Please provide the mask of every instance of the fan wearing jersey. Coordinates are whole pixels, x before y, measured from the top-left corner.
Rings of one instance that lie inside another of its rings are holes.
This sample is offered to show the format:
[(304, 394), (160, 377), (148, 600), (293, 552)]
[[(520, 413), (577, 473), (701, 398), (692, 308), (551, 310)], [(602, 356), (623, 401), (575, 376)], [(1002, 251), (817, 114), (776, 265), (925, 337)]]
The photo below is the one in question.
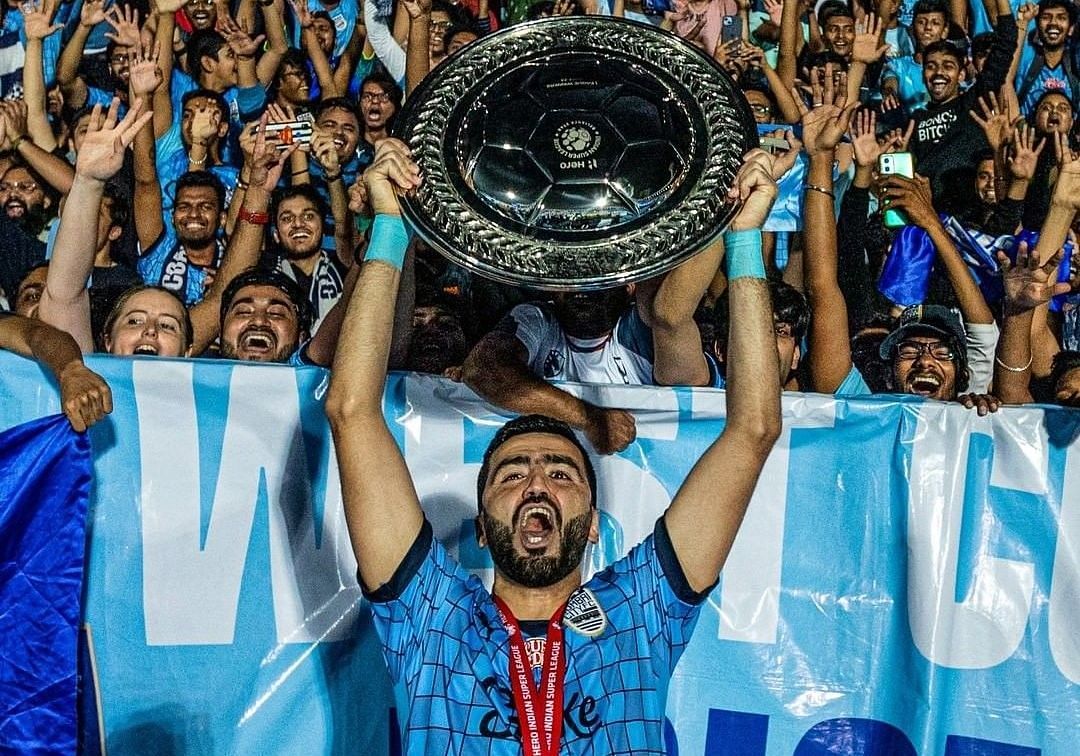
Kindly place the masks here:
[(732, 311), (726, 421), (723, 433), (698, 460), (650, 536), (619, 561), (582, 584), (582, 557), (587, 544), (598, 539), (600, 490), (589, 456), (568, 424), (540, 415), (522, 416), (500, 428), (485, 453), (478, 481), (477, 542), (491, 551), (496, 571), (492, 591), (460, 567), (436, 540), (420, 506), (410, 474), (381, 411), (397, 294), (408, 241), (395, 193), (417, 188), (420, 174), (402, 141), (385, 139), (363, 178), (376, 216), (367, 253), (346, 313), (325, 407), (335, 439), (348, 531), (398, 700), (409, 702), (399, 713), (405, 754), (664, 753), (663, 723), (669, 677), (691, 635), (703, 600), (717, 581), (766, 458), (780, 431), (780, 392), (772, 311), (761, 252), (761, 228), (777, 192), (771, 173), (772, 156), (757, 149), (746, 157), (731, 195), (744, 201), (724, 240)]
[(623, 385), (709, 386), (712, 374), (701, 350), (701, 337), (693, 316), (709, 282), (713, 280), (723, 254), (723, 245), (715, 242), (665, 275), (629, 287), (625, 286), (593, 292), (561, 292), (548, 303), (519, 305), (491, 332), (477, 343), (462, 366), (462, 380), (480, 395), (499, 406), (520, 414), (537, 413), (556, 418), (583, 432), (595, 450), (604, 454), (619, 452), (635, 439), (636, 429), (632, 416), (624, 410), (596, 407), (549, 383), (550, 380)]

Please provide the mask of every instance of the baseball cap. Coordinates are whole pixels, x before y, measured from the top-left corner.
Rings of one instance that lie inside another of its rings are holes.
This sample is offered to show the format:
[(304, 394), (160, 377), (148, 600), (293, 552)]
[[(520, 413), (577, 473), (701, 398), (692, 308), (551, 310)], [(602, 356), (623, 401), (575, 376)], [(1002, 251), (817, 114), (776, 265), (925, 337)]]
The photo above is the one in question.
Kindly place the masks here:
[(880, 358), (888, 360), (899, 343), (912, 335), (938, 334), (950, 341), (958, 355), (958, 360), (966, 365), (966, 332), (959, 316), (954, 310), (940, 305), (913, 305), (904, 309), (899, 318), (898, 324), (881, 343), (879, 351)]

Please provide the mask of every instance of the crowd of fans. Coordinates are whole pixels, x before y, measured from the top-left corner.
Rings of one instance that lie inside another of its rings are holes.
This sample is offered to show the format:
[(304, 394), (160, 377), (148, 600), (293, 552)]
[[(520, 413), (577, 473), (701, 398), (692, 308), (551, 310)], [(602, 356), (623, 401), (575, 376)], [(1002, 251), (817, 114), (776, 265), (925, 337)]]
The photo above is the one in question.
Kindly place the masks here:
[[(1080, 91), (1080, 46), (1073, 0), (1046, 0), (1013, 8), (1007, 0), (588, 0), (462, 0), (236, 0), (8, 1), (0, 37), (0, 311), (0, 346), (40, 359), (57, 374), (68, 414), (79, 428), (109, 411), (109, 390), (81, 365), (80, 353), (232, 359), (329, 366), (372, 220), (362, 175), (410, 91), (463, 46), (509, 23), (552, 15), (614, 15), (658, 26), (700, 47), (730, 74), (746, 97), (773, 162), (780, 195), (764, 229), (781, 375), (786, 389), (850, 396), (891, 391), (963, 403), (982, 412), (1033, 401), (1080, 405), (1080, 340), (1074, 231), (1080, 206), (1080, 163), (1074, 119)], [(661, 278), (602, 292), (547, 295), (479, 279), (414, 239), (398, 303), (391, 368), (447, 375), (510, 411), (550, 415), (581, 430), (601, 454), (621, 450), (636, 436), (632, 414), (583, 402), (550, 381), (724, 387), (728, 315), (719, 241)], [(912, 178), (880, 170), (882, 155), (914, 161)]]

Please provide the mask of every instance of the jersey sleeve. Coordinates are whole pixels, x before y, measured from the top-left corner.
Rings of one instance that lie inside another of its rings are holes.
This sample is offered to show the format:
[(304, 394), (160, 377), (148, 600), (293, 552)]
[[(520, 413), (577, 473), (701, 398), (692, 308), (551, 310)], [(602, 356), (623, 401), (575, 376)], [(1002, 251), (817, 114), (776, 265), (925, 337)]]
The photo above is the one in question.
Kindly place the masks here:
[(526, 348), (528, 355), (527, 362), (533, 372), (538, 375), (543, 375), (541, 362), (552, 348), (552, 333), (554, 326), (551, 318), (543, 309), (531, 304), (516, 305), (498, 326), (506, 333), (514, 335)]
[(702, 592), (692, 591), (671, 544), (663, 518), (659, 518), (653, 533), (623, 559), (611, 566), (605, 579), (620, 585), (623, 590), (631, 594), (628, 599), (636, 604), (640, 622), (648, 636), (653, 665), (659, 675), (668, 676), (674, 668), (692, 634), (700, 612), (700, 606), (714, 586)]
[(391, 679), (395, 684), (416, 674), (423, 657), (422, 648), (426, 637), (433, 632), (446, 633), (448, 628), (436, 627), (446, 615), (446, 607), (453, 605), (463, 605), (469, 601), (470, 594), (482, 585), (461, 568), (435, 538), (430, 524), (426, 519), (416, 540), (389, 581), (373, 591), (364, 590), (364, 595), (371, 602), (374, 625), (383, 645), (385, 659)]

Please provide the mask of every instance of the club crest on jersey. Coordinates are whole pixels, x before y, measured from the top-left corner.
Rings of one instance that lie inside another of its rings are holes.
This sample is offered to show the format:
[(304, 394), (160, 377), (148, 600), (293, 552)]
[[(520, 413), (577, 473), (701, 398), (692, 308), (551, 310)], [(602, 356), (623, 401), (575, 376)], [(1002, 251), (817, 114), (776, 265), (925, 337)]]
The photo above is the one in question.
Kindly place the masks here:
[(582, 635), (589, 637), (597, 637), (603, 633), (608, 624), (607, 617), (593, 593), (588, 588), (579, 588), (569, 597), (563, 616), (563, 625)]

